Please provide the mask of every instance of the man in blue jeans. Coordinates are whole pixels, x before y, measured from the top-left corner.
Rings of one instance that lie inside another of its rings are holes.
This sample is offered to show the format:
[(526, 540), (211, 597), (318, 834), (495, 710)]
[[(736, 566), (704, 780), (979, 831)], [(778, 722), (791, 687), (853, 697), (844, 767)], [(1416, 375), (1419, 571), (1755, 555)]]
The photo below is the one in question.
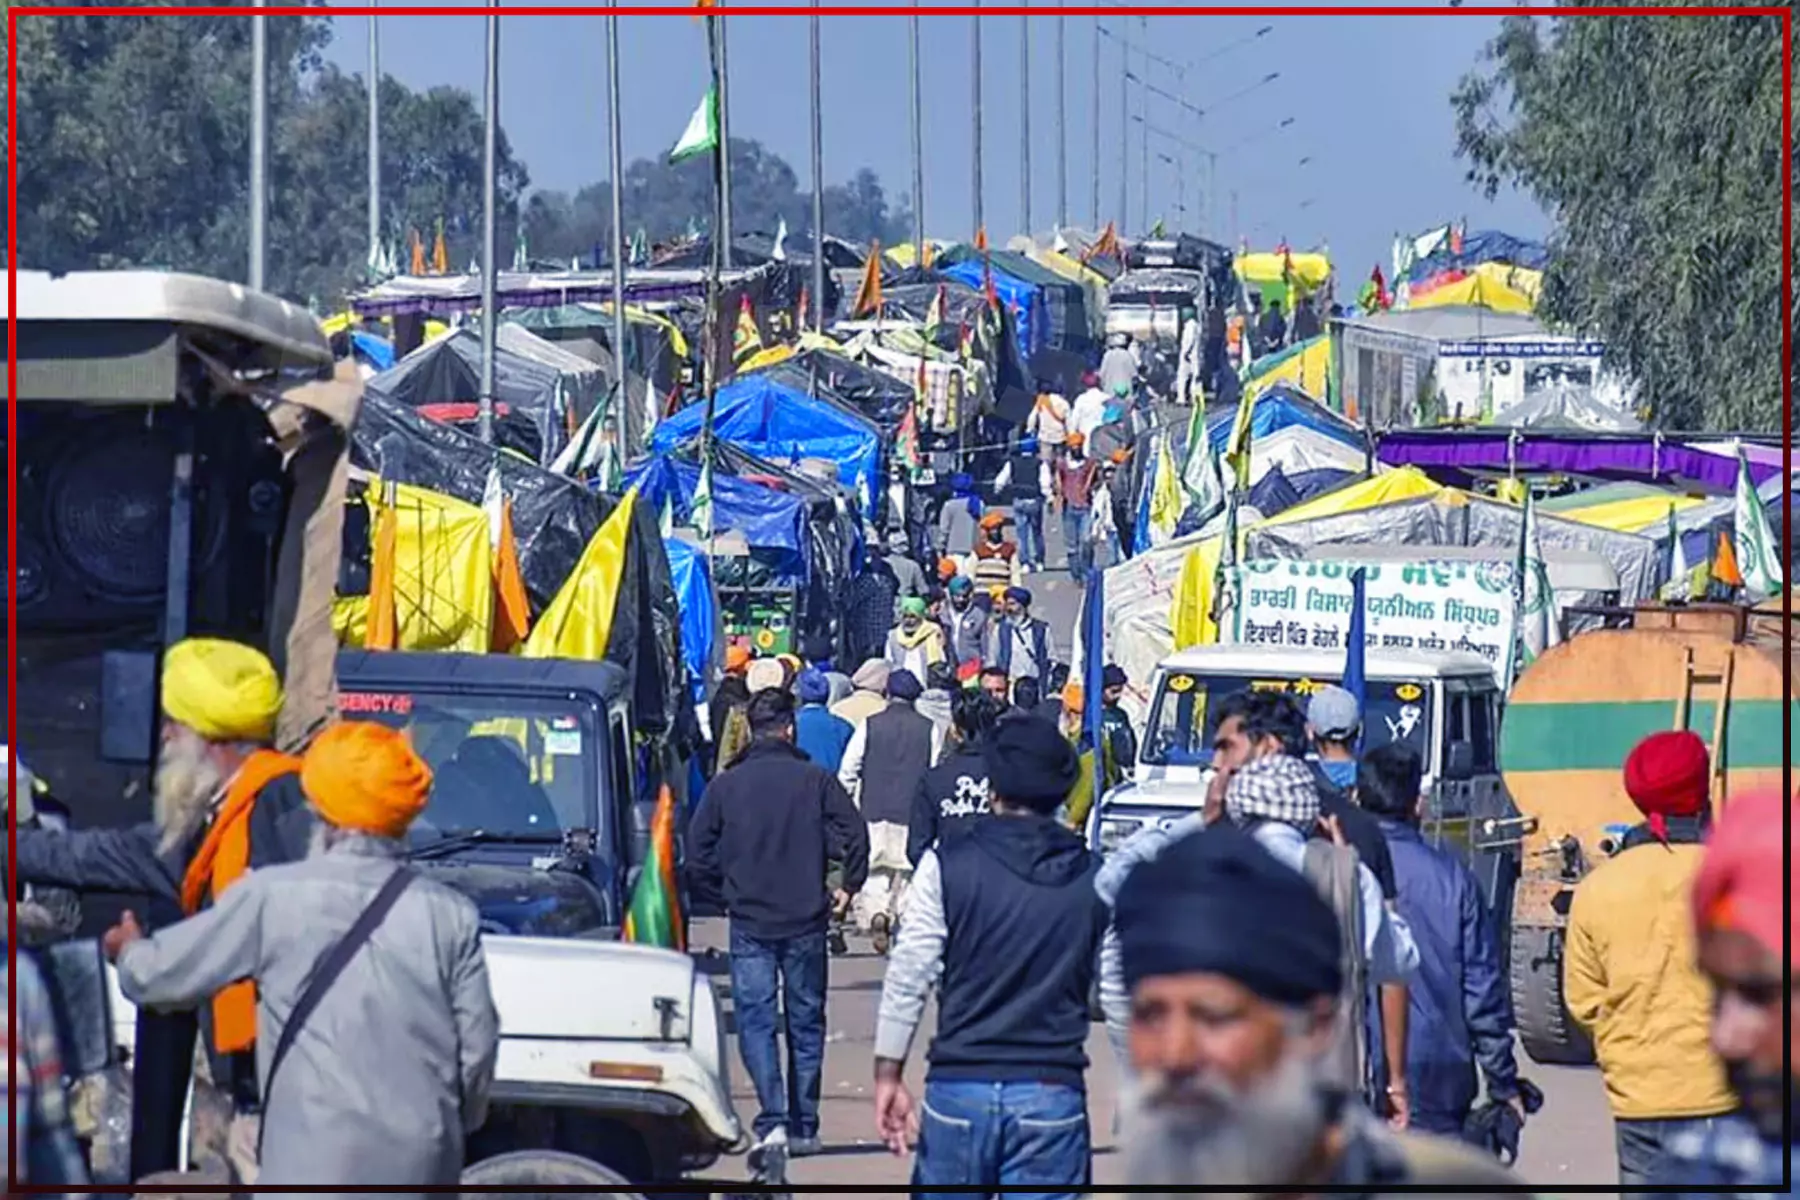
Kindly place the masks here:
[[(1075, 781), (1079, 765), (1074, 749), (1051, 723), (1021, 713), (1001, 719), (985, 745), (990, 812), (920, 856), (907, 913), (890, 956), (877, 1022), (874, 1071), (877, 1126), (896, 1155), (917, 1141), (911, 1188), (921, 1197), (958, 1194), (938, 1189), (1030, 1185), (1044, 1199), (1085, 1193), (1091, 1180), (1091, 1144), (1085, 1091), (1087, 999), (1108, 914), (1093, 886), (1099, 862), (1053, 815)], [(938, 1015), (922, 1104), (917, 1108), (903, 1081), (904, 1064), (934, 981), (938, 984)]]
[[(827, 925), (834, 907), (842, 908), (868, 877), (869, 845), (865, 823), (833, 773), (813, 762), (795, 746), (794, 698), (785, 689), (768, 689), (753, 696), (747, 709), (753, 742), (712, 780), (694, 813), (688, 831), (686, 872), (695, 896), (721, 901), (730, 921), (731, 985), (740, 1050), (761, 1106), (752, 1128), (758, 1141), (750, 1154), (751, 1170), (764, 1182), (782, 1182), (788, 1157), (819, 1153), (819, 1110), (826, 1029)], [(832, 896), (825, 884), (830, 859), (842, 862), (842, 892)], [(789, 1054), (788, 1072), (784, 1080), (778, 1035), (784, 1013)]]

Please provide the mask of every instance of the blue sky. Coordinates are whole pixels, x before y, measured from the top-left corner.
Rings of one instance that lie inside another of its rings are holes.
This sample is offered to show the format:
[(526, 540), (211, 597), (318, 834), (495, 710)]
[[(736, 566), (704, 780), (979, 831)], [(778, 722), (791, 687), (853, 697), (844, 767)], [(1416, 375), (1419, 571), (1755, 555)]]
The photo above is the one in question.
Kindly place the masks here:
[[(1360, 278), (1387, 256), (1392, 237), (1466, 216), (1471, 229), (1496, 227), (1524, 236), (1543, 236), (1547, 221), (1529, 198), (1504, 194), (1490, 205), (1462, 180), (1447, 95), (1497, 27), (1497, 20), (1433, 7), (1414, 17), (1162, 16), (1101, 18), (1101, 217), (1115, 215), (1119, 174), (1119, 33), (1131, 39), (1131, 72), (1165, 92), (1181, 94), (1208, 113), (1199, 119), (1158, 95), (1149, 96), (1151, 128), (1219, 152), (1216, 203), (1205, 205), (1206, 161), (1156, 133), (1151, 136), (1150, 213), (1174, 220), (1182, 176), (1160, 154), (1184, 161), (1188, 227), (1267, 248), (1285, 236), (1296, 248), (1327, 242), (1342, 276)], [(501, 109), (503, 126), (538, 188), (570, 190), (607, 176), (605, 20), (600, 16), (517, 16), (502, 20)], [(893, 195), (910, 188), (905, 17), (830, 16), (822, 19), (825, 175), (833, 183), (869, 165)], [(984, 201), (990, 235), (1002, 239), (1020, 229), (1021, 29), (1029, 21), (1033, 221), (1043, 229), (1056, 217), (1055, 8), (1040, 15), (983, 17)], [(731, 133), (759, 139), (808, 177), (807, 20), (799, 17), (728, 18)], [(945, 15), (921, 19), (927, 226), (935, 238), (972, 234), (970, 17)], [(621, 17), (623, 141), (627, 162), (672, 146), (706, 85), (701, 24), (687, 17)], [(472, 17), (384, 17), (381, 22), (382, 70), (415, 88), (450, 83), (481, 93), (484, 20)], [(1094, 17), (1065, 18), (1068, 206), (1073, 223), (1089, 220), (1093, 177)], [(328, 58), (358, 74), (366, 65), (368, 18), (339, 17)], [(1129, 232), (1139, 228), (1142, 133), (1132, 124)], [(1143, 62), (1144, 44), (1159, 61)]]

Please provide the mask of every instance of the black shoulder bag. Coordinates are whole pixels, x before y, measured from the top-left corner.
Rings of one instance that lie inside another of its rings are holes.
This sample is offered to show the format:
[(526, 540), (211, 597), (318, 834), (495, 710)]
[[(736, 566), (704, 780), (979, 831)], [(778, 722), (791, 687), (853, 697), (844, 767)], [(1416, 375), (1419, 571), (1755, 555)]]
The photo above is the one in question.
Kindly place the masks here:
[(348, 931), (322, 955), (282, 1029), (261, 1089), (263, 1116), (257, 1131), (257, 1154), (260, 1161), (268, 1107), (275, 1079), (299, 1031), (334, 982), (385, 919), (400, 896), (417, 876), (410, 868), (401, 866), (387, 879)]

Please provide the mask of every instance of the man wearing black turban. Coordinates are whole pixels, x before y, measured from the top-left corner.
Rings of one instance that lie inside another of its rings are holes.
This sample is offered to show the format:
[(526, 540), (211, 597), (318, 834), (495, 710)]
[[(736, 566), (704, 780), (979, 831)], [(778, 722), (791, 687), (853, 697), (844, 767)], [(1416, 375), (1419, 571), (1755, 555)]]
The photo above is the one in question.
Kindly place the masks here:
[(1325, 1065), (1342, 978), (1339, 931), (1332, 910), (1304, 877), (1272, 856), (1252, 837), (1223, 824), (1185, 836), (1131, 872), (1120, 887), (1113, 914), (1131, 1007), (1127, 1046), (1136, 1078), (1124, 1124), (1125, 1178), (1134, 1185), (1178, 1191), (1242, 1187), (1306, 1194), (1327, 1189), (1377, 1197), (1421, 1186), (1462, 1195), (1495, 1195), (1519, 1182), (1495, 1163), (1459, 1143), (1393, 1131), (1348, 1094), (1331, 1086)]
[[(1049, 722), (1014, 714), (1000, 721), (984, 741), (990, 812), (921, 855), (884, 984), (875, 1039), (876, 1119), (883, 1136), (897, 1155), (918, 1142), (911, 1184), (915, 1194), (932, 1198), (953, 1187), (997, 1188), (1001, 1184), (1030, 1179), (1042, 1198), (1079, 1195), (1091, 1180), (1091, 1156), (1085, 1085), (1088, 995), (1108, 914), (1093, 885), (1098, 861), (1054, 816), (1075, 779), (1079, 764), (1074, 749)], [(931, 1044), (923, 1107), (917, 1109), (902, 1080), (906, 1058), (934, 981), (939, 981), (937, 1032)]]

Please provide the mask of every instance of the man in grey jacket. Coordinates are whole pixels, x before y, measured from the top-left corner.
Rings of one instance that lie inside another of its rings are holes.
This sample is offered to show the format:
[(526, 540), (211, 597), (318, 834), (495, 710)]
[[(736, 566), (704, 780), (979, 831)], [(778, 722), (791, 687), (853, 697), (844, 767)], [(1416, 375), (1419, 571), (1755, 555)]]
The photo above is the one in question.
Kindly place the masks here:
[[(293, 1032), (286, 1030), (318, 966), (396, 877), (406, 831), (426, 803), (432, 775), (401, 733), (370, 722), (344, 722), (321, 733), (306, 754), (300, 782), (319, 819), (310, 858), (254, 871), (195, 916), (145, 937), (130, 912), (103, 939), (126, 996), (139, 1005), (161, 1008), (192, 1007), (235, 980), (253, 979), (258, 992), (258, 1064), (264, 1112), (259, 1166), (234, 1145), (233, 1165), (248, 1184), (337, 1186), (349, 1195), (368, 1185), (454, 1187), (463, 1167), (464, 1138), (483, 1122), (498, 1048), (498, 1018), (491, 998), (475, 906), (462, 895), (426, 878), (410, 877), (367, 938)], [(276, 1050), (286, 1042), (290, 1050), (276, 1073)]]

